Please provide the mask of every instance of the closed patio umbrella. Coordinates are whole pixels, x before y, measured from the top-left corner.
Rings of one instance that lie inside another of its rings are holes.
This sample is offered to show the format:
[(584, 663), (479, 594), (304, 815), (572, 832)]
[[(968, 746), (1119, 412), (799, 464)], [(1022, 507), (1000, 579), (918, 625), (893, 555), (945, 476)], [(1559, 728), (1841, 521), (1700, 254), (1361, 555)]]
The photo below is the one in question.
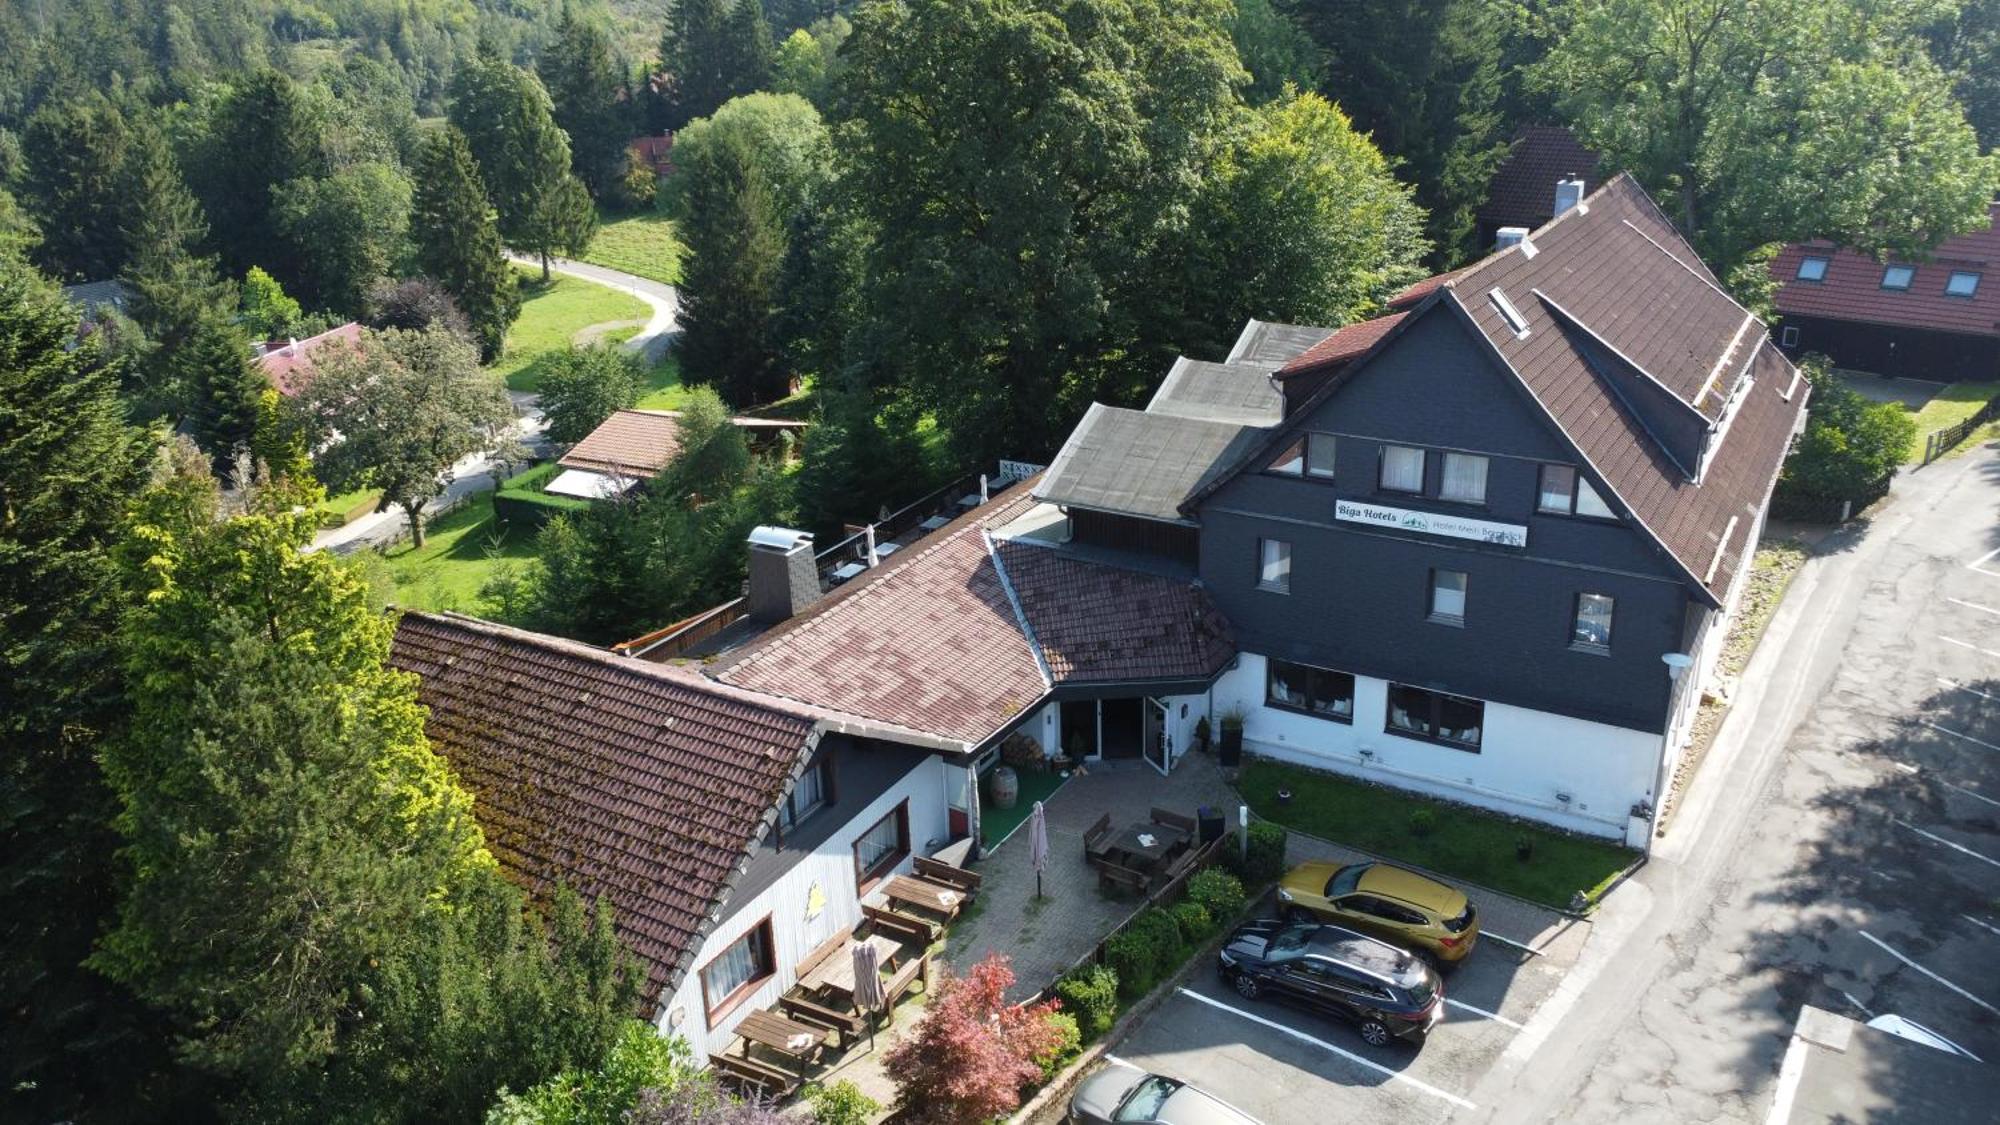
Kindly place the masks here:
[(870, 1051), (874, 1047), (875, 1015), (884, 1003), (878, 952), (871, 941), (860, 941), (851, 947), (855, 984), (853, 992), (854, 1001), (858, 1009), (867, 1013), (870, 1037)]
[(1049, 849), (1045, 811), (1041, 801), (1036, 801), (1032, 808), (1029, 824), (1030, 840), (1030, 860), (1037, 877), (1037, 899), (1043, 898), (1042, 887), (1042, 875), (1048, 859)]

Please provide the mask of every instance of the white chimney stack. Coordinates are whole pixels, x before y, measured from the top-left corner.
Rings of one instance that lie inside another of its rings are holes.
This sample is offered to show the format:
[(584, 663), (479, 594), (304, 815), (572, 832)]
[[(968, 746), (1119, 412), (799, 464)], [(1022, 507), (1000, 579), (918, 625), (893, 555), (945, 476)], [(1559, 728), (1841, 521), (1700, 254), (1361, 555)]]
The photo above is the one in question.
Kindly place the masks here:
[(1556, 183), (1553, 215), (1560, 216), (1581, 205), (1585, 194), (1585, 180), (1572, 174)]
[(1528, 228), (1517, 226), (1500, 227), (1496, 236), (1495, 251), (1505, 250), (1524, 242), (1530, 233)]

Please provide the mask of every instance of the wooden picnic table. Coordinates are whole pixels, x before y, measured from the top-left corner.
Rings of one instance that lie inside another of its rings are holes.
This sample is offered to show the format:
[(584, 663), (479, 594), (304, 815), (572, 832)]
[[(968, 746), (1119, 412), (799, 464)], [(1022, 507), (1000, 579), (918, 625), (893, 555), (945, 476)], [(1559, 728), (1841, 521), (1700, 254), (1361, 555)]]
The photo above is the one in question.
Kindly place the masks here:
[[(1107, 850), (1115, 857), (1122, 857), (1122, 866), (1150, 874), (1160, 868), (1173, 853), (1190, 839), (1189, 833), (1177, 827), (1149, 822), (1129, 826), (1117, 832), (1107, 843)], [(1152, 842), (1147, 844), (1142, 837)]]
[(939, 913), (948, 919), (954, 918), (965, 902), (964, 893), (910, 876), (898, 874), (888, 879), (883, 886), (883, 892), (890, 901), (908, 904)]
[(901, 951), (901, 944), (897, 939), (881, 934), (874, 934), (865, 939), (850, 941), (846, 947), (824, 960), (798, 982), (809, 990), (835, 989), (851, 997), (856, 985), (853, 950), (856, 944), (866, 943), (875, 947), (879, 964), (886, 968), (892, 968), (891, 959)]
[(825, 1030), (795, 1021), (777, 1013), (757, 1008), (748, 1014), (736, 1025), (736, 1033), (745, 1040), (764, 1046), (797, 1062), (802, 1074), (807, 1062), (818, 1055), (825, 1045)]

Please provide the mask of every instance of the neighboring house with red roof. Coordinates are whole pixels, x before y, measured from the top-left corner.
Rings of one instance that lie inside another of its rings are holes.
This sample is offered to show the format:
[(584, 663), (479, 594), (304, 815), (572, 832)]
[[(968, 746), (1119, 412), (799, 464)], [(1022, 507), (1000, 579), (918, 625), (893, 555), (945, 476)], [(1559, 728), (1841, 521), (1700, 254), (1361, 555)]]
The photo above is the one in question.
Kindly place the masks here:
[(1771, 271), (1780, 285), (1774, 304), (1782, 317), (1779, 343), (1790, 355), (1825, 354), (1838, 366), (1882, 375), (1947, 381), (2000, 379), (2000, 201), (1990, 205), (1987, 226), (1945, 241), (1925, 260), (1891, 258), (1884, 261), (1822, 241), (1789, 245), (1773, 262)]
[[(628, 409), (616, 411), (564, 454), (557, 462), (563, 471), (544, 487), (550, 493), (593, 499), (620, 494), (639, 481), (653, 479), (680, 453), (679, 411)], [(801, 434), (807, 426), (805, 421), (738, 416), (730, 422), (744, 432), (753, 449), (767, 448), (781, 440), (781, 434)]]
[(1533, 230), (1550, 221), (1568, 200), (1557, 200), (1558, 184), (1580, 180), (1582, 188), (1571, 197), (1580, 197), (1602, 186), (1600, 153), (1581, 143), (1566, 126), (1532, 125), (1521, 128), (1511, 143), (1509, 154), (1496, 170), (1489, 183), (1486, 201), (1476, 211), (1479, 247), (1492, 248), (1503, 229)]
[(664, 178), (673, 174), (674, 168), (671, 153), (675, 137), (671, 130), (658, 134), (650, 134), (634, 137), (628, 143), (628, 149), (637, 161), (652, 171), (656, 177)]
[(313, 356), (321, 349), (330, 345), (357, 346), (361, 338), (362, 326), (356, 322), (351, 322), (304, 340), (271, 341), (259, 346), (257, 356), (259, 366), (281, 394), (287, 397), (297, 397), (310, 382), (314, 373)]

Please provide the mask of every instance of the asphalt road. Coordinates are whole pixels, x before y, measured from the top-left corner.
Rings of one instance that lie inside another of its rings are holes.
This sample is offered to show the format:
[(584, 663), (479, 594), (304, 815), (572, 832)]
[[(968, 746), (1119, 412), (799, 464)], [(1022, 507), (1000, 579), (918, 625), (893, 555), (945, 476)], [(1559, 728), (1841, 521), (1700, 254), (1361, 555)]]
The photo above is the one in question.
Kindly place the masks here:
[(1521, 963), (1489, 943), (1447, 985), (1447, 996), (1501, 1017), (1499, 1021), (1455, 1008), (1422, 1049), (1370, 1050), (1348, 1026), (1276, 1004), (1241, 1001), (1205, 970), (1174, 996), (1109, 1050), (1119, 1059), (1196, 1083), (1273, 1125), (1386, 1120), (1623, 1123), (1765, 1122), (1798, 1010), (1807, 1003), (1862, 1019), (1893, 1012), (1930, 1027), (2000, 1067), (2000, 683), (2000, 450), (1982, 449), (1905, 477), (1882, 516), (1832, 536), (1797, 579), (1738, 688), (1733, 711), (1653, 860), (1607, 899), (1575, 964)]

